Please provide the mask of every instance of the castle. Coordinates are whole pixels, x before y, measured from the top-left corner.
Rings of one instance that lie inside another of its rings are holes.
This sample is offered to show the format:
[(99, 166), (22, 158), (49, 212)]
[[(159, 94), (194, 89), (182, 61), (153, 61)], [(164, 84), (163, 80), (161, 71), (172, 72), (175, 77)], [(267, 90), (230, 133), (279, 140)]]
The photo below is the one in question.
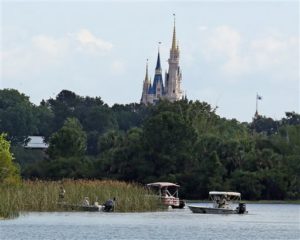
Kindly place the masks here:
[(146, 73), (145, 78), (143, 84), (143, 88), (141, 100), (141, 103), (146, 104), (154, 104), (161, 99), (165, 99), (173, 102), (182, 99), (183, 95), (181, 88), (182, 74), (179, 65), (179, 59), (180, 53), (178, 44), (176, 41), (176, 32), (175, 19), (174, 24), (172, 41), (172, 45), (170, 51), (170, 56), (168, 60), (169, 67), (168, 72), (165, 73), (165, 82), (163, 82), (162, 71), (161, 66), (160, 53), (158, 49), (158, 54), (153, 83), (152, 84), (151, 80), (148, 75), (148, 61), (146, 67)]

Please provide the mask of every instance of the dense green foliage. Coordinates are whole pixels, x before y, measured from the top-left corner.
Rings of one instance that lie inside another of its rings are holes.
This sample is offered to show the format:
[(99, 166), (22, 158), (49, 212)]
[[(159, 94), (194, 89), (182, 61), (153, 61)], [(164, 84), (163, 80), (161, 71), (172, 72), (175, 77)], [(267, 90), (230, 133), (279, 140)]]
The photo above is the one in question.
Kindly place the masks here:
[(20, 179), (19, 171), (18, 167), (14, 164), (13, 159), (13, 157), (10, 151), (10, 143), (5, 139), (5, 135), (1, 133), (0, 138), (0, 184), (14, 185), (18, 183)]
[(75, 157), (84, 155), (86, 148), (86, 133), (82, 129), (82, 127), (79, 122), (76, 118), (67, 118), (62, 128), (57, 131), (58, 132), (53, 133), (49, 141), (50, 145), (48, 151), (50, 158), (54, 159), (58, 157), (70, 157), (75, 156)]
[[(294, 112), (287, 112), (286, 117), (278, 121), (261, 116), (255, 117), (251, 123), (241, 123), (235, 120), (224, 119), (217, 115), (210, 105), (204, 102), (183, 100), (173, 103), (162, 101), (154, 106), (146, 106), (141, 104), (115, 105), (109, 107), (99, 98), (81, 97), (72, 92), (64, 90), (54, 99), (44, 101), (38, 106), (31, 104), (26, 96), (14, 90), (0, 90), (0, 131), (6, 132), (13, 141), (13, 149), (17, 161), (21, 166), (21, 173), (24, 178), (54, 179), (69, 178), (82, 178), (113, 179), (138, 182), (143, 184), (154, 181), (172, 181), (182, 185), (182, 195), (187, 198), (207, 198), (209, 190), (240, 191), (246, 199), (300, 199), (300, 115)], [(41, 150), (22, 150), (20, 143), (28, 136), (37, 134), (45, 136), (50, 145), (46, 154)], [(26, 126), (19, 130), (10, 126), (9, 121), (18, 126)]]

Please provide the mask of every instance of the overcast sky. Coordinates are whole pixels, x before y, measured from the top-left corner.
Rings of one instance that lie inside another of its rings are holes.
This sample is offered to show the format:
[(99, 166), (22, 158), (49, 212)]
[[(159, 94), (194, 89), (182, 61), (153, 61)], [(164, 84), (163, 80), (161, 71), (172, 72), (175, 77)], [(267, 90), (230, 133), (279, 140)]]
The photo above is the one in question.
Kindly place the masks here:
[(139, 102), (142, 90), (142, 82), (144, 78), (146, 59), (149, 58), (149, 72), (153, 79), (157, 52), (157, 42), (161, 42), (161, 57), (163, 70), (167, 70), (167, 61), (171, 44), (173, 21), (173, 13), (176, 13), (177, 37), (181, 52), (180, 64), (183, 76), (182, 86), (189, 99), (205, 101), (218, 108), (217, 113), (226, 118), (235, 118), (241, 121), (251, 121), (255, 111), (256, 92), (264, 98), (259, 103), (259, 113), (277, 119), (283, 117), (285, 111), (299, 111), (300, 100), (299, 71), (299, 1), (268, 1), (262, 3), (258, 1), (240, 1), (222, 2), (214, 1), (140, 2), (120, 1), (116, 2), (82, 1), (36, 1), (23, 3), (19, 1), (1, 1), (1, 40), (0, 57), (1, 61), (0, 88), (15, 88), (29, 96), (33, 103), (38, 104), (43, 99), (54, 97), (64, 88), (83, 96), (100, 96), (107, 104)]

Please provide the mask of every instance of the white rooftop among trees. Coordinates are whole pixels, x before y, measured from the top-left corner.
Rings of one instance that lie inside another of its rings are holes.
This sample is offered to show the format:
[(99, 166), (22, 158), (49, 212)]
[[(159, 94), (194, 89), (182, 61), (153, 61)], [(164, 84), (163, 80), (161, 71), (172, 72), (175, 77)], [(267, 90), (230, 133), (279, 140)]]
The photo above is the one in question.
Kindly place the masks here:
[(48, 144), (44, 142), (44, 137), (42, 136), (28, 136), (29, 141), (26, 143), (24, 147), (26, 148), (37, 149), (46, 149), (48, 148)]

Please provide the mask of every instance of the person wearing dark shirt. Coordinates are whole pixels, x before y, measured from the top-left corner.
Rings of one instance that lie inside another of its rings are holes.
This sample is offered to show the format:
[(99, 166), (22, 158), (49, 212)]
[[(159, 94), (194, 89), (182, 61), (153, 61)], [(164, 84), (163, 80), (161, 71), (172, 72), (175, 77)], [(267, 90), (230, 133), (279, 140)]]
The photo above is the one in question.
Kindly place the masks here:
[(107, 200), (104, 204), (104, 211), (106, 212), (110, 212), (114, 211), (116, 198), (111, 199)]

